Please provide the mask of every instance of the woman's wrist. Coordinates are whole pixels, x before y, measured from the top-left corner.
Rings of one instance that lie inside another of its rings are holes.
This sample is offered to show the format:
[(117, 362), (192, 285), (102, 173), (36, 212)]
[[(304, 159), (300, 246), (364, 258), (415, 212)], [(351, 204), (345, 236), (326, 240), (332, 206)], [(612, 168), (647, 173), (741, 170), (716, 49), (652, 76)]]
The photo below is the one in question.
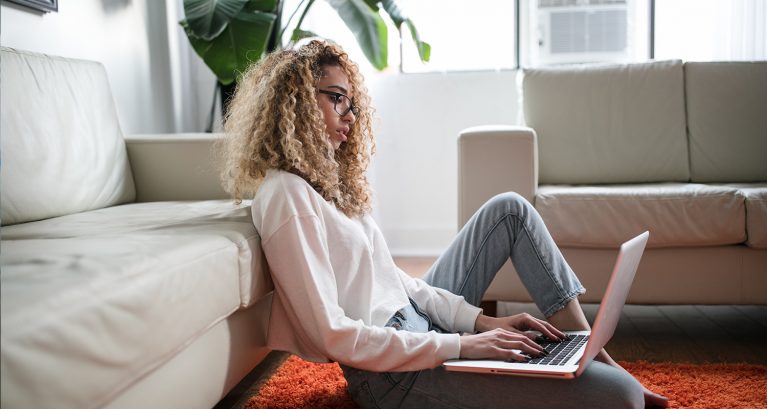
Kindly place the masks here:
[(480, 313), (477, 317), (475, 324), (475, 332), (483, 332), (497, 328), (493, 323), (495, 318)]

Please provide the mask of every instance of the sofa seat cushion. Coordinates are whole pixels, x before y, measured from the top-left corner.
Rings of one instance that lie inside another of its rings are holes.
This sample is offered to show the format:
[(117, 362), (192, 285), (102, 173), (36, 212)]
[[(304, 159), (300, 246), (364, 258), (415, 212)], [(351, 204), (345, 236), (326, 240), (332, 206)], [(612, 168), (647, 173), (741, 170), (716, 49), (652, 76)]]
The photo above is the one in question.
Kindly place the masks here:
[(758, 248), (763, 249), (767, 248), (767, 184), (764, 183), (760, 184), (736, 184), (728, 186), (736, 187), (743, 192), (745, 196), (747, 245), (752, 248)]
[(742, 243), (746, 240), (744, 194), (736, 187), (693, 184), (655, 184), (594, 186), (574, 186), (552, 185), (539, 187), (535, 202), (535, 206), (542, 216), (555, 240), (560, 246), (601, 248), (606, 247), (617, 247), (626, 240), (646, 230), (650, 231), (649, 247), (683, 247), (726, 245)]
[[(3, 407), (16, 407), (15, 397), (42, 393), (42, 407), (79, 408), (99, 407), (150, 371), (167, 361), (215, 324), (248, 303), (256, 294), (268, 291), (268, 283), (262, 280), (258, 289), (251, 288), (251, 271), (254, 255), (252, 249), (260, 247), (247, 204), (235, 206), (228, 201), (129, 204), (3, 228), (1, 301), (2, 305), (2, 345)], [(250, 287), (248, 299), (243, 298), (243, 287)]]

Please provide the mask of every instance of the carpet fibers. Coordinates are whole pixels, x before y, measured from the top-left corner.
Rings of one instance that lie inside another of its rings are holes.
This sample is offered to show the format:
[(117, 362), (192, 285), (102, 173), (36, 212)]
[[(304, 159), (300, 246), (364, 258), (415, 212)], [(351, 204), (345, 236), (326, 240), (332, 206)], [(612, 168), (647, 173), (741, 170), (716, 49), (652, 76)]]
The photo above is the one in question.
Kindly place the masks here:
[[(672, 408), (712, 409), (717, 408), (767, 408), (767, 366), (744, 364), (695, 364), (628, 362), (620, 362), (623, 366), (649, 388), (670, 398)], [(357, 408), (346, 390), (346, 383), (338, 364), (316, 364), (304, 361), (292, 355), (260, 389), (258, 395), (249, 398), (246, 409), (267, 408), (281, 409), (294, 408)]]

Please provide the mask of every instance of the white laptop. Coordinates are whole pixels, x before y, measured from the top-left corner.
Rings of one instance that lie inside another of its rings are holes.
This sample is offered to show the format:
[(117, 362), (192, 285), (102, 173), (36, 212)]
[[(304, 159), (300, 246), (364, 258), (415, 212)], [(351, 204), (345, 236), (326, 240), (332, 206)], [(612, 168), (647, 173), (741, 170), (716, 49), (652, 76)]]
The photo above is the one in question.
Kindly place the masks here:
[(591, 331), (566, 331), (570, 339), (562, 342), (541, 342), (550, 355), (523, 362), (496, 360), (449, 360), (442, 365), (449, 371), (454, 371), (514, 375), (567, 379), (578, 377), (612, 337), (649, 236), (649, 232), (645, 232), (622, 244), (606, 290), (599, 308)]

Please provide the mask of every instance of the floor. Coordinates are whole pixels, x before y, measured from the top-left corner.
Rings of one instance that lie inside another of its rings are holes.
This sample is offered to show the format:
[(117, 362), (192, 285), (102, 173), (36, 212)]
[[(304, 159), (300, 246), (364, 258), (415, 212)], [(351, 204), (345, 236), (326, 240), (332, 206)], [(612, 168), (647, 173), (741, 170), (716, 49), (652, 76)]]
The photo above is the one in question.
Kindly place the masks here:
[[(605, 348), (617, 361), (631, 361), (644, 360), (652, 362), (727, 363), (749, 363), (767, 365), (767, 319), (767, 306), (737, 305), (719, 305), (715, 306), (699, 305), (625, 305), (613, 338)], [(289, 355), (284, 353), (272, 353), (228, 395), (214, 409), (239, 409), (244, 407), (248, 396), (254, 395), (271, 374)], [(405, 272), (416, 277), (425, 274), (435, 258), (423, 257), (395, 257), (395, 261)], [(497, 305), (497, 315), (511, 315), (524, 312), (542, 318), (534, 304), (502, 302)], [(584, 304), (583, 308), (587, 318), (591, 323), (596, 315), (599, 304)]]

